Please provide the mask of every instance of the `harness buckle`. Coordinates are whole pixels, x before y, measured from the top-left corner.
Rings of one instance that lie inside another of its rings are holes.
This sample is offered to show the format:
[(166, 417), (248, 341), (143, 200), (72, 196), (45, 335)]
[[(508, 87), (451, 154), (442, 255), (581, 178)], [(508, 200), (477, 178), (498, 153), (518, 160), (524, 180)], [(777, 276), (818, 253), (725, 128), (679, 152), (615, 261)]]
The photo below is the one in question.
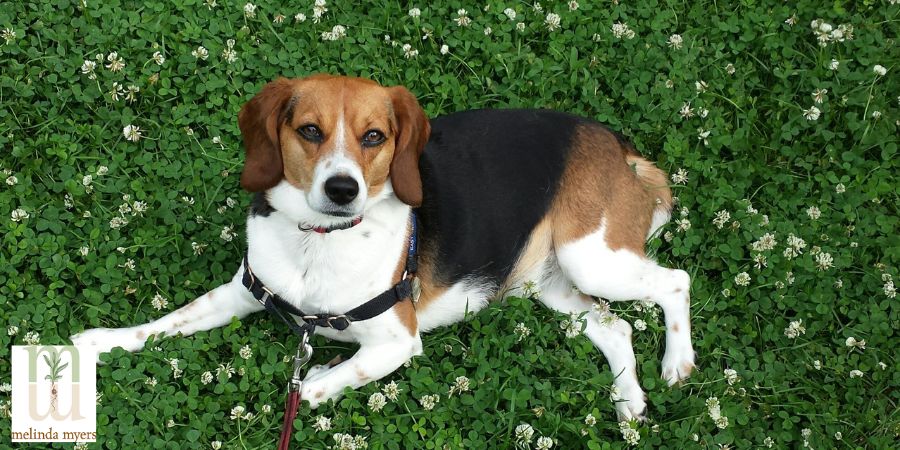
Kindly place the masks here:
[(337, 330), (342, 331), (349, 327), (350, 323), (349, 319), (343, 315), (338, 316), (329, 317), (325, 320), (328, 326)]

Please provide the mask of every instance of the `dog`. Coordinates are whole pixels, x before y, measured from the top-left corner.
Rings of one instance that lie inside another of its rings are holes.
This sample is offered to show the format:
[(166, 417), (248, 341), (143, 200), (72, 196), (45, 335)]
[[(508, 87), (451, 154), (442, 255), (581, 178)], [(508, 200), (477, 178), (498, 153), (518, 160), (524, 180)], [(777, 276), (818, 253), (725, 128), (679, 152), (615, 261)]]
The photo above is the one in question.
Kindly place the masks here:
[[(615, 408), (620, 419), (643, 419), (647, 397), (638, 382), (629, 324), (605, 310), (596, 299), (652, 301), (663, 308), (667, 342), (660, 376), (673, 386), (691, 373), (695, 356), (690, 336), (690, 276), (684, 271), (662, 267), (645, 255), (645, 244), (669, 219), (673, 201), (665, 173), (640, 155), (619, 135), (592, 120), (549, 110), (474, 110), (428, 119), (412, 93), (403, 87), (384, 87), (371, 80), (318, 74), (302, 79), (278, 79), (269, 83), (239, 111), (239, 124), (247, 154), (240, 185), (254, 194), (247, 221), (248, 254), (232, 280), (156, 321), (128, 328), (87, 330), (72, 337), (73, 343), (138, 351), (150, 335), (186, 335), (220, 326), (264, 308), (274, 296), (290, 311), (318, 323), (314, 333), (361, 345), (356, 355), (337, 365), (310, 367), (300, 394), (313, 408), (340, 395), (345, 387), (357, 388), (386, 376), (422, 351), (421, 333), (459, 321), (503, 295), (522, 295), (522, 285), (532, 281), (541, 304), (572, 317), (607, 359), (614, 376)], [(373, 317), (353, 318), (348, 312), (388, 293), (390, 298)]]

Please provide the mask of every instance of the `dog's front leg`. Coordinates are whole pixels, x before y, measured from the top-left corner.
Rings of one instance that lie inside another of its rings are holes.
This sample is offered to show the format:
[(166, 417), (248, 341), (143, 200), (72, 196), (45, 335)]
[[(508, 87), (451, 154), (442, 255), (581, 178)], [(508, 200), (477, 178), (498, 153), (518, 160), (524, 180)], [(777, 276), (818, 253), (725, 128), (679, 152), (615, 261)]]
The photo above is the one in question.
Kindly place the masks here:
[(421, 354), (422, 348), (421, 340), (418, 334), (411, 336), (404, 330), (393, 336), (374, 342), (367, 340), (361, 342), (361, 347), (353, 357), (327, 369), (323, 367), (310, 371), (303, 382), (301, 390), (301, 398), (308, 401), (313, 409), (330, 399), (339, 397), (346, 386), (356, 389), (370, 382), (380, 379), (394, 371), (413, 356)]
[(187, 305), (161, 318), (149, 323), (132, 327), (111, 329), (107, 328), (90, 329), (70, 337), (74, 345), (98, 345), (100, 353), (107, 352), (115, 347), (121, 347), (129, 351), (136, 351), (142, 348), (147, 338), (152, 335), (173, 335), (179, 333), (189, 335), (199, 331), (207, 330), (228, 324), (234, 316), (239, 318), (264, 309), (241, 284), (242, 267), (231, 281), (199, 297)]

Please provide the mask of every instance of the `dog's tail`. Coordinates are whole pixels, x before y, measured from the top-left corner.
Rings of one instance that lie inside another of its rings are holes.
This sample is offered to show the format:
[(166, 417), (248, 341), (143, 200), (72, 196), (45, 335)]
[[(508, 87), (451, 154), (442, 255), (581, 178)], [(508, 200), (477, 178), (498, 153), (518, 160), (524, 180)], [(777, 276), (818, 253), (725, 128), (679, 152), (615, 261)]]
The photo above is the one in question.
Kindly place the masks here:
[(626, 155), (626, 160), (629, 166), (632, 167), (638, 178), (644, 185), (650, 195), (654, 200), (656, 204), (653, 214), (651, 224), (648, 230), (647, 237), (649, 239), (654, 236), (659, 229), (669, 221), (673, 205), (673, 200), (671, 191), (669, 187), (667, 174), (652, 163), (635, 153), (629, 152)]

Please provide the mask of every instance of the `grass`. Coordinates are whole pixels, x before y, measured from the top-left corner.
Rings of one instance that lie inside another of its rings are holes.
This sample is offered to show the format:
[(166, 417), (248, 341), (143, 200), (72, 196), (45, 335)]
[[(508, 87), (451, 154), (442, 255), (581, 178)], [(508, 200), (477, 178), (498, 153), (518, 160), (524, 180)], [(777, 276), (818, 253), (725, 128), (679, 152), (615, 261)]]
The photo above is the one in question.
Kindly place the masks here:
[[(244, 250), (243, 219), (250, 199), (237, 185), (243, 158), (235, 114), (268, 79), (321, 72), (352, 74), (411, 88), (430, 116), (478, 107), (548, 107), (593, 117), (628, 136), (643, 153), (673, 175), (679, 203), (672, 223), (649, 245), (663, 264), (692, 273), (692, 321), (699, 368), (685, 385), (670, 390), (659, 378), (664, 332), (658, 309), (620, 304), (620, 316), (647, 324), (634, 338), (641, 382), (649, 395), (649, 421), (635, 425), (643, 448), (799, 448), (889, 448), (900, 435), (897, 278), (900, 247), (898, 240), (898, 17), (900, 6), (887, 1), (777, 2), (582, 1), (576, 11), (563, 2), (542, 2), (542, 13), (523, 2), (475, 4), (441, 0), (416, 4), (331, 2), (317, 24), (311, 2), (259, 2), (251, 18), (241, 2), (222, 1), (211, 7), (199, 0), (89, 1), (8, 2), (0, 17), (0, 169), (5, 171), (0, 197), (0, 325), (0, 379), (10, 378), (9, 345), (37, 341), (59, 345), (84, 328), (134, 325), (156, 318), (231, 278)], [(393, 374), (314, 411), (300, 408), (296, 448), (324, 448), (335, 445), (334, 432), (365, 437), (369, 449), (514, 448), (522, 423), (532, 426), (531, 449), (543, 435), (558, 448), (626, 448), (609, 396), (612, 377), (600, 353), (583, 337), (565, 338), (559, 317), (522, 298), (510, 301), (425, 337), (425, 354)], [(98, 371), (98, 442), (87, 448), (221, 448), (271, 448), (278, 435), (282, 397), (296, 338), (262, 313), (220, 329), (151, 343), (139, 354), (112, 352)], [(393, 379), (402, 390), (377, 413), (368, 407), (368, 398)], [(316, 363), (354, 352), (352, 347), (316, 339)], [(715, 396), (728, 426), (716, 427), (707, 402)], [(0, 429), (8, 429), (8, 394), (0, 392)], [(468, 377), (470, 391), (447, 395), (459, 376)], [(122, 132), (127, 125), (138, 126), (142, 138), (132, 143)], [(338, 24), (347, 35), (334, 41), (322, 39)], [(439, 394), (433, 410), (424, 410), (420, 398)], [(330, 420), (329, 432), (312, 428), (319, 415)], [(459, 8), (466, 8), (469, 26), (458, 26)], [(126, 64), (117, 72), (105, 67), (118, 57)], [(532, 332), (520, 341), (515, 328), (520, 323)], [(550, 12), (559, 15), (559, 29), (547, 25)], [(758, 240), (774, 234), (774, 246)]]

